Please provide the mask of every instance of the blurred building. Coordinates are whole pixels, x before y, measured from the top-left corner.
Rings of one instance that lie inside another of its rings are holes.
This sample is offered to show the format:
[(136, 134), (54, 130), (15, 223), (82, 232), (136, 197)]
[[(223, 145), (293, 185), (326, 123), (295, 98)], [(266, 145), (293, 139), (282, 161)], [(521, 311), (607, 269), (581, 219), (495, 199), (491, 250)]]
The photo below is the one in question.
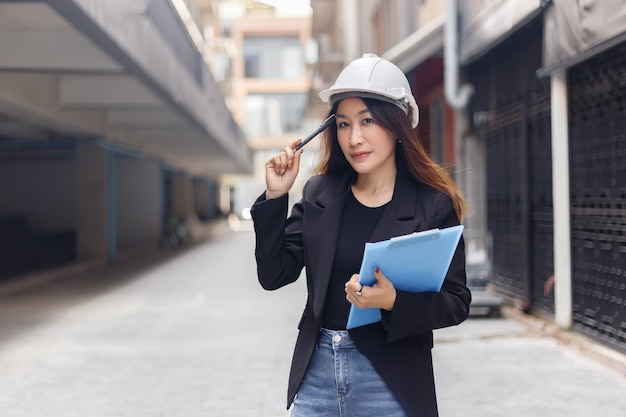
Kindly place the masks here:
[[(234, 206), (238, 215), (252, 204), (265, 187), (265, 161), (295, 140), (305, 137), (309, 130), (314, 130), (320, 122), (321, 114), (310, 117), (308, 110), (308, 99), (311, 86), (310, 62), (316, 58), (309, 54), (311, 42), (311, 22), (310, 7), (303, 5), (300, 9), (284, 14), (280, 8), (257, 1), (230, 0), (220, 3), (223, 9), (222, 20), (237, 52), (231, 61), (231, 95), (234, 117), (243, 128), (254, 155), (253, 172), (252, 177), (232, 176), (231, 180), (235, 191)], [(305, 181), (311, 171), (316, 155), (316, 144), (308, 145), (299, 182)], [(294, 188), (292, 199), (298, 198), (302, 183), (298, 183)]]
[(213, 63), (204, 25), (219, 33), (216, 0), (80, 0), (54, 1), (0, 1), (0, 277), (5, 278), (54, 266), (88, 262), (99, 265), (165, 243), (202, 234), (202, 221), (217, 218), (222, 211), (230, 211), (230, 196), (221, 190), (223, 175), (251, 173), (252, 155), (243, 133), (226, 104), (224, 94), (207, 65)]
[(615, 0), (598, 2), (542, 1), (509, 1), (504, 2), (458, 1), (459, 29), (459, 61), (467, 81), (473, 85), (475, 93), (468, 107), (469, 135), (484, 147), (486, 223), (493, 238), (493, 280), (499, 291), (516, 301), (523, 310), (551, 318), (561, 327), (573, 329), (622, 352), (626, 353), (626, 198), (626, 137), (626, 83), (626, 2)]
[[(316, 92), (328, 87), (345, 64), (367, 52), (374, 52), (396, 63), (408, 76), (421, 112), (419, 131), (427, 149), (437, 161), (451, 166), (452, 172), (468, 198), (472, 211), (465, 221), (466, 229), (491, 241), (488, 260), (492, 286), (512, 303), (527, 312), (546, 316), (564, 328), (572, 328), (622, 352), (626, 352), (626, 211), (626, 160), (626, 114), (623, 107), (626, 100), (626, 3), (620, 0), (572, 3), (566, 0), (450, 0), (444, 1), (312, 0), (314, 36), (320, 47), (313, 85)], [(477, 248), (468, 241), (468, 255)]]
[(445, 98), (444, 83), (444, 39), (445, 3), (437, 0), (413, 1), (342, 0), (338, 1), (312, 0), (314, 36), (319, 44), (319, 62), (316, 68), (314, 84), (315, 90), (311, 102), (316, 103), (317, 93), (330, 85), (343, 67), (366, 52), (372, 52), (393, 62), (405, 72), (420, 110), (419, 132), (425, 146), (433, 158), (442, 164), (450, 166), (454, 176), (459, 180), (464, 171), (457, 165), (462, 155), (455, 134), (456, 125), (460, 123)]

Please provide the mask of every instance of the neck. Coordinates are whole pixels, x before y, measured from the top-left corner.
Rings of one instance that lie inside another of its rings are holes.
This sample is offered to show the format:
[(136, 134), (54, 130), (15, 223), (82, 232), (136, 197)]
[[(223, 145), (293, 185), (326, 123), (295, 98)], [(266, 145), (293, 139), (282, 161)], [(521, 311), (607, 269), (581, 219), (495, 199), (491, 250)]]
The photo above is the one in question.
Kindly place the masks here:
[(359, 174), (356, 180), (352, 186), (353, 195), (363, 204), (370, 207), (376, 207), (385, 204), (392, 199), (396, 178), (396, 169), (384, 173), (368, 174)]

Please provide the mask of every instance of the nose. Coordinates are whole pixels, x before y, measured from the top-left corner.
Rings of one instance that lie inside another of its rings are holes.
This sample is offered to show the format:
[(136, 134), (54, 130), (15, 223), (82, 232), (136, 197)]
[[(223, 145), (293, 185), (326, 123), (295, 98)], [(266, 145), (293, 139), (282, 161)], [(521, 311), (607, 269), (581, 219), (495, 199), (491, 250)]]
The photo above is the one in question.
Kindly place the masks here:
[(357, 125), (352, 128), (350, 132), (350, 145), (354, 147), (359, 145), (362, 143), (363, 139), (360, 130), (359, 126)]

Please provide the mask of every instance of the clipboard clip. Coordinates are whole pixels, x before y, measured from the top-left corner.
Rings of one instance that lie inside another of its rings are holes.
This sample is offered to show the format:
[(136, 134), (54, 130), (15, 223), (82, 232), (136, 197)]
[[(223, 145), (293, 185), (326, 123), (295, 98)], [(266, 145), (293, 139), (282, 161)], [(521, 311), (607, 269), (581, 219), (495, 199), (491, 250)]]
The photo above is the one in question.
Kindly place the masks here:
[(440, 237), (440, 232), (438, 228), (430, 229), (425, 231), (417, 232), (407, 235), (400, 236), (391, 238), (389, 246), (391, 248), (406, 246), (420, 242), (434, 240)]

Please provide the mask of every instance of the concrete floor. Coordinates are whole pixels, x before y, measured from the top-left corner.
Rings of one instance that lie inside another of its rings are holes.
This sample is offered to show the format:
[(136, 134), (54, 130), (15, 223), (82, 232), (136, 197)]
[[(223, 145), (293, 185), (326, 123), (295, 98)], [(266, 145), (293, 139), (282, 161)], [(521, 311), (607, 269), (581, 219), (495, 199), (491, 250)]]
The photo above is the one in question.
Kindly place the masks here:
[[(135, 260), (124, 261), (111, 268), (93, 269), (0, 296), (0, 417), (174, 417), (269, 417), (286, 416), (286, 385), (297, 324), (306, 295), (303, 281), (274, 292), (263, 291), (256, 281), (253, 233), (244, 229), (238, 232), (225, 232), (204, 243), (177, 250), (154, 253)], [(437, 331), (434, 358), (441, 417), (585, 416), (624, 417), (626, 408), (626, 376), (550, 336), (533, 330), (527, 323), (506, 316), (499, 318), (474, 317), (457, 327)]]

